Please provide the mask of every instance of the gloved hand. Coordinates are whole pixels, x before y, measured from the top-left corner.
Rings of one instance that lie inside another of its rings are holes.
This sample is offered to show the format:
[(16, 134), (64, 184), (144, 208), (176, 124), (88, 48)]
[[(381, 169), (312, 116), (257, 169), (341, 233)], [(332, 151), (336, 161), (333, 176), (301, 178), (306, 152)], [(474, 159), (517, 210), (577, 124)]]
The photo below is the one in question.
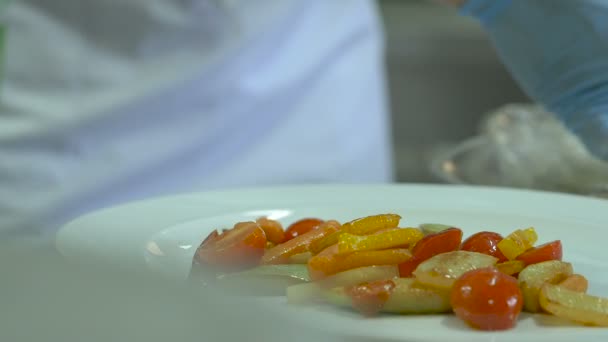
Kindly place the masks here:
[(467, 0), (461, 8), (461, 13), (476, 17), (488, 33), (503, 61), (516, 80), (532, 99), (543, 104), (550, 111), (556, 114), (568, 128), (578, 136), (592, 153), (603, 160), (608, 160), (608, 1), (604, 0)]

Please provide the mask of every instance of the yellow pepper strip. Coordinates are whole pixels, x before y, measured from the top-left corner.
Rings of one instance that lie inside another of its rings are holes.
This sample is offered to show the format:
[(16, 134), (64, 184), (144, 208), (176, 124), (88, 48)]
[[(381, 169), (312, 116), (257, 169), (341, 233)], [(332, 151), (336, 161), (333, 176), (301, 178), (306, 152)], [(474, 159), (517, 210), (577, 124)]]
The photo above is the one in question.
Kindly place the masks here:
[(418, 228), (404, 228), (402, 229), (393, 229), (375, 234), (362, 236), (346, 233), (341, 234), (338, 239), (338, 245), (339, 253), (348, 253), (356, 251), (364, 251), (379, 250), (397, 247), (407, 247), (415, 243), (424, 237), (424, 235)]
[(520, 260), (509, 260), (511, 261), (507, 261), (500, 263), (496, 264), (495, 267), (501, 272), (508, 275), (514, 275), (522, 271), (526, 266), (525, 262), (524, 262)]
[(530, 248), (532, 248), (536, 242), (538, 237), (533, 227), (522, 230), (520, 229), (515, 231), (506, 237), (497, 244), (498, 249), (502, 252), (504, 256), (510, 260), (514, 260), (518, 256)]
[(346, 223), (341, 227), (345, 232), (356, 235), (366, 235), (371, 234), (380, 230), (388, 228), (394, 228), (398, 226), (401, 216), (394, 214), (381, 214), (357, 219)]
[(345, 232), (341, 230), (332, 233), (319, 240), (315, 241), (309, 245), (309, 250), (312, 255), (316, 255), (328, 247), (338, 243), (340, 234), (341, 235)]

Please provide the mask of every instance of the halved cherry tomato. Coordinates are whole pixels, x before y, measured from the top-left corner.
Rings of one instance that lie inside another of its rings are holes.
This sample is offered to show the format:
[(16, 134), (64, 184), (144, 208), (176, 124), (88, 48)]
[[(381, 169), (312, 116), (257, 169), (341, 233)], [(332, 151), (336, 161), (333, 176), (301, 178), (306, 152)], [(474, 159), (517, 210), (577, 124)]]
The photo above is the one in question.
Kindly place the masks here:
[(316, 241), (324, 238), (324, 237), (333, 233), (339, 229), (333, 224), (327, 223), (323, 223), (318, 228), (307, 232), (267, 250), (264, 254), (261, 261), (264, 264), (282, 264), (289, 263), (289, 257), (291, 256), (309, 251), (309, 246)]
[(267, 240), (264, 232), (260, 226), (254, 222), (242, 222), (236, 224), (234, 228), (230, 229), (219, 234), (215, 231), (211, 233), (199, 247), (195, 254), (195, 260), (201, 264), (225, 268), (234, 268), (238, 269), (250, 267), (257, 264), (264, 253)]
[(347, 289), (346, 293), (351, 299), (354, 308), (364, 315), (367, 316), (373, 316), (379, 313), (382, 309), (392, 293), (396, 285), (392, 280), (381, 280), (372, 282), (360, 284)]
[(456, 315), (472, 327), (481, 330), (505, 330), (514, 327), (523, 306), (523, 298), (522, 293), (515, 278), (505, 274), (492, 267), (473, 270), (462, 275), (454, 284), (451, 294), (451, 304)]
[(319, 227), (320, 224), (324, 222), (323, 220), (316, 218), (306, 218), (295, 222), (290, 225), (285, 232), (285, 237), (283, 242), (288, 241), (298, 236), (306, 233)]
[(399, 265), (400, 277), (411, 277), (413, 272), (420, 263), (438, 254), (454, 251), (459, 249), (462, 240), (463, 232), (458, 228), (450, 228), (443, 231), (425, 236), (415, 244), (412, 250), (412, 258)]
[(498, 243), (503, 239), (503, 236), (497, 233), (493, 232), (484, 231), (472, 235), (463, 242), (461, 246), (461, 250), (481, 253), (493, 256), (499, 259), (498, 262), (503, 262), (508, 260), (503, 254), (497, 247)]
[(516, 259), (522, 261), (527, 265), (553, 260), (562, 260), (562, 245), (560, 240), (556, 240), (530, 249), (519, 255)]
[(268, 241), (276, 245), (284, 242), (285, 238), (285, 232), (282, 226), (278, 221), (269, 219), (264, 217), (256, 219), (256, 221), (264, 231), (266, 235)]

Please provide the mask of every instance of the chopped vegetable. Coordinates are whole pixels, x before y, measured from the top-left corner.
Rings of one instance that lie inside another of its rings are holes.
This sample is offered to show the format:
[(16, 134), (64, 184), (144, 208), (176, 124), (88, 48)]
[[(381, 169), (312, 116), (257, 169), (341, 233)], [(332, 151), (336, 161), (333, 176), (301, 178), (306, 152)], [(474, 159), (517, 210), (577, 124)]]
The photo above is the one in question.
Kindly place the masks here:
[(589, 295), (584, 293), (570, 290), (562, 286), (546, 283), (541, 289), (539, 298), (541, 307), (547, 312), (559, 317), (571, 320), (581, 324), (608, 327), (608, 299)]
[(259, 295), (272, 295), (277, 296), (284, 295), (286, 288), (297, 284), (308, 283), (310, 279), (305, 265), (265, 265), (241, 272), (222, 274), (217, 276), (216, 283), (221, 289), (230, 291), (238, 294)]
[(438, 233), (427, 235), (416, 243), (412, 249), (412, 258), (399, 265), (400, 273), (400, 277), (411, 277), (413, 272), (418, 266), (422, 262), (434, 256), (439, 254), (453, 251), (458, 249), (461, 243), (462, 235), (462, 231), (457, 228), (450, 228)]
[(307, 252), (310, 244), (336, 231), (339, 229), (332, 225), (323, 225), (317, 229), (312, 230), (296, 237), (276, 246), (272, 249), (266, 250), (261, 260), (262, 264), (273, 264), (288, 263), (290, 257), (294, 255)]
[(328, 235), (323, 238), (316, 241), (312, 243), (311, 244), (309, 249), (312, 254), (315, 255), (319, 253), (325, 249), (333, 245), (338, 243), (339, 239), (339, 236), (345, 232), (341, 230), (338, 230)]
[(307, 264), (312, 255), (310, 252), (304, 252), (302, 253), (296, 254), (289, 257), (289, 259), (288, 263), (291, 264)]
[[(396, 278), (391, 281), (396, 285), (391, 291), (390, 295), (381, 308), (380, 312), (400, 314), (420, 314), (443, 313), (451, 311), (449, 292), (422, 286), (416, 283), (414, 279), (410, 278)], [(343, 287), (339, 287), (324, 291), (324, 297), (328, 302), (337, 306), (348, 308), (353, 308), (354, 304), (352, 299), (347, 293), (347, 288)]]
[(303, 234), (307, 233), (312, 230), (317, 229), (324, 221), (320, 219), (316, 218), (306, 218), (295, 222), (288, 227), (284, 234), (284, 242), (285, 242)]
[(462, 275), (455, 283), (451, 293), (451, 304), (456, 315), (472, 327), (481, 330), (504, 330), (513, 328), (522, 309), (523, 303), (523, 298), (516, 279), (491, 267), (472, 270)]
[(377, 250), (386, 249), (396, 247), (406, 247), (419, 241), (423, 236), (419, 229), (412, 228), (406, 228), (402, 229), (393, 229), (376, 233), (375, 234), (362, 236), (345, 233), (340, 235), (338, 244), (339, 248), (339, 253), (347, 253), (356, 251)]
[(463, 250), (481, 253), (486, 254), (493, 256), (497, 258), (499, 262), (507, 261), (507, 258), (503, 254), (497, 247), (498, 243), (503, 239), (502, 235), (494, 232), (483, 231), (472, 235), (463, 242), (460, 249)]
[(323, 293), (319, 284), (315, 283), (301, 283), (303, 284), (298, 284), (287, 287), (286, 291), (286, 295), (288, 304), (300, 304), (313, 303), (316, 301), (321, 299)]
[(396, 286), (393, 280), (381, 280), (372, 282), (360, 284), (346, 289), (346, 293), (351, 299), (352, 304), (354, 308), (364, 315), (369, 316), (373, 316), (380, 312), (391, 295)]
[(523, 261), (519, 260), (509, 260), (511, 261), (507, 261), (496, 264), (496, 268), (500, 271), (508, 275), (516, 276), (517, 274), (523, 270), (526, 266), (526, 265)]
[(527, 250), (533, 247), (537, 240), (537, 235), (534, 228), (528, 228), (524, 230), (517, 230), (512, 233), (497, 244), (498, 248), (504, 255), (508, 260), (514, 260), (518, 256), (523, 253)]
[(588, 288), (588, 280), (583, 276), (579, 274), (573, 274), (564, 280), (557, 284), (562, 287), (572, 291), (585, 293)]
[(394, 214), (382, 214), (378, 215), (370, 216), (358, 219), (345, 223), (342, 228), (345, 232), (356, 235), (364, 235), (371, 234), (380, 230), (388, 228), (393, 228), (398, 227), (399, 221), (400, 223), (401, 216)]
[(264, 231), (266, 235), (267, 240), (275, 245), (284, 242), (285, 238), (285, 233), (282, 226), (280, 222), (263, 217), (256, 220), (256, 221)]
[(538, 237), (534, 228), (515, 230), (504, 238), (496, 232), (483, 231), (472, 235), (462, 242), (463, 233), (460, 229), (441, 224), (423, 224), (416, 228), (399, 228), (400, 216), (395, 214), (382, 214), (355, 219), (343, 225), (334, 220), (304, 219), (291, 224), (285, 232), (279, 222), (265, 218), (235, 224), (233, 228), (214, 231), (201, 243), (194, 255), (190, 277), (206, 286), (214, 286), (239, 294), (266, 295), (287, 295), (288, 304), (320, 303), (324, 302), (357, 310), (368, 317), (379, 313), (422, 314), (453, 312), (473, 328), (485, 330), (503, 330), (513, 328), (522, 309), (535, 314), (542, 311), (586, 325), (608, 326), (608, 299), (587, 295), (588, 281), (583, 275), (573, 273), (572, 264), (562, 261), (562, 242), (557, 240), (534, 247)]
[(370, 266), (355, 268), (332, 275), (318, 282), (321, 287), (325, 288), (344, 287), (353, 286), (362, 283), (376, 281), (376, 280), (391, 279), (399, 277), (397, 265), (387, 265), (385, 266)]
[(451, 288), (455, 281), (466, 272), (476, 269), (493, 266), (498, 259), (489, 255), (475, 252), (461, 251), (453, 251), (436, 255), (420, 264), (413, 273), (417, 281), (421, 284), (434, 287), (447, 289)]
[(524, 297), (524, 309), (530, 313), (540, 312), (539, 293), (544, 284), (557, 284), (572, 275), (573, 271), (572, 264), (555, 260), (538, 263), (528, 266), (521, 271), (518, 278), (520, 287)]
[(433, 223), (426, 223), (424, 224), (420, 224), (419, 227), (422, 232), (425, 236), (428, 235), (438, 233), (453, 227), (453, 226), (443, 224)]
[(266, 242), (266, 237), (264, 232), (260, 226), (254, 222), (242, 222), (236, 224), (235, 227), (219, 234), (217, 231), (212, 232), (196, 251), (194, 257), (197, 262), (202, 265), (235, 269), (242, 269), (250, 267), (257, 264), (264, 253)]
[(317, 255), (311, 258), (308, 264), (309, 272), (313, 280), (319, 280), (331, 275), (344, 271), (355, 268), (367, 266), (395, 265), (403, 262), (411, 258), (411, 252), (407, 249), (391, 249), (376, 251), (361, 251), (348, 254), (339, 254), (337, 244), (326, 249)]
[(551, 242), (529, 249), (515, 258), (524, 262), (528, 265), (537, 263), (545, 261), (556, 260), (562, 260), (562, 248), (561, 241), (558, 240)]

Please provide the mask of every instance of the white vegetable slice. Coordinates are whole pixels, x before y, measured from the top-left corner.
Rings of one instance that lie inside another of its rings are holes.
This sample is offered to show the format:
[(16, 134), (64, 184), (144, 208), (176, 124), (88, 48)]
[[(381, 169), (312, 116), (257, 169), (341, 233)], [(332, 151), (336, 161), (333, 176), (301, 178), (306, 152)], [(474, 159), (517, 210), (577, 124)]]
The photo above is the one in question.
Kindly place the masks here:
[(364, 282), (369, 282), (379, 280), (395, 278), (399, 276), (399, 271), (397, 265), (387, 265), (383, 266), (369, 266), (352, 269), (335, 274), (320, 281), (319, 284), (324, 288), (346, 287), (360, 284)]
[(424, 285), (429, 286), (446, 289), (450, 289), (455, 281), (462, 275), (469, 271), (480, 268), (489, 267), (495, 265), (498, 259), (492, 256), (480, 253), (467, 251), (452, 251), (454, 252), (443, 253), (430, 258), (419, 265), (413, 273), (417, 281)]
[(519, 285), (522, 291), (524, 302), (524, 310), (534, 313), (542, 311), (539, 302), (539, 294), (541, 289), (544, 284), (556, 284), (566, 279), (574, 272), (571, 264), (557, 260), (552, 260), (530, 265), (523, 269), (518, 276)]
[[(412, 278), (398, 278), (393, 280), (396, 285), (381, 311), (385, 313), (406, 314), (422, 314), (443, 313), (451, 311), (449, 291), (426, 287), (419, 284)], [(353, 307), (352, 299), (346, 292), (345, 286), (324, 291), (324, 297), (330, 303), (337, 306), (349, 308)]]
[(542, 309), (558, 317), (568, 319), (581, 324), (608, 327), (608, 299), (589, 295), (584, 293), (570, 290), (562, 286), (545, 283), (542, 288), (539, 295), (539, 302)]
[(316, 283), (304, 283), (287, 287), (286, 293), (287, 299), (288, 304), (309, 304), (313, 303), (322, 298), (322, 291), (320, 286)]

